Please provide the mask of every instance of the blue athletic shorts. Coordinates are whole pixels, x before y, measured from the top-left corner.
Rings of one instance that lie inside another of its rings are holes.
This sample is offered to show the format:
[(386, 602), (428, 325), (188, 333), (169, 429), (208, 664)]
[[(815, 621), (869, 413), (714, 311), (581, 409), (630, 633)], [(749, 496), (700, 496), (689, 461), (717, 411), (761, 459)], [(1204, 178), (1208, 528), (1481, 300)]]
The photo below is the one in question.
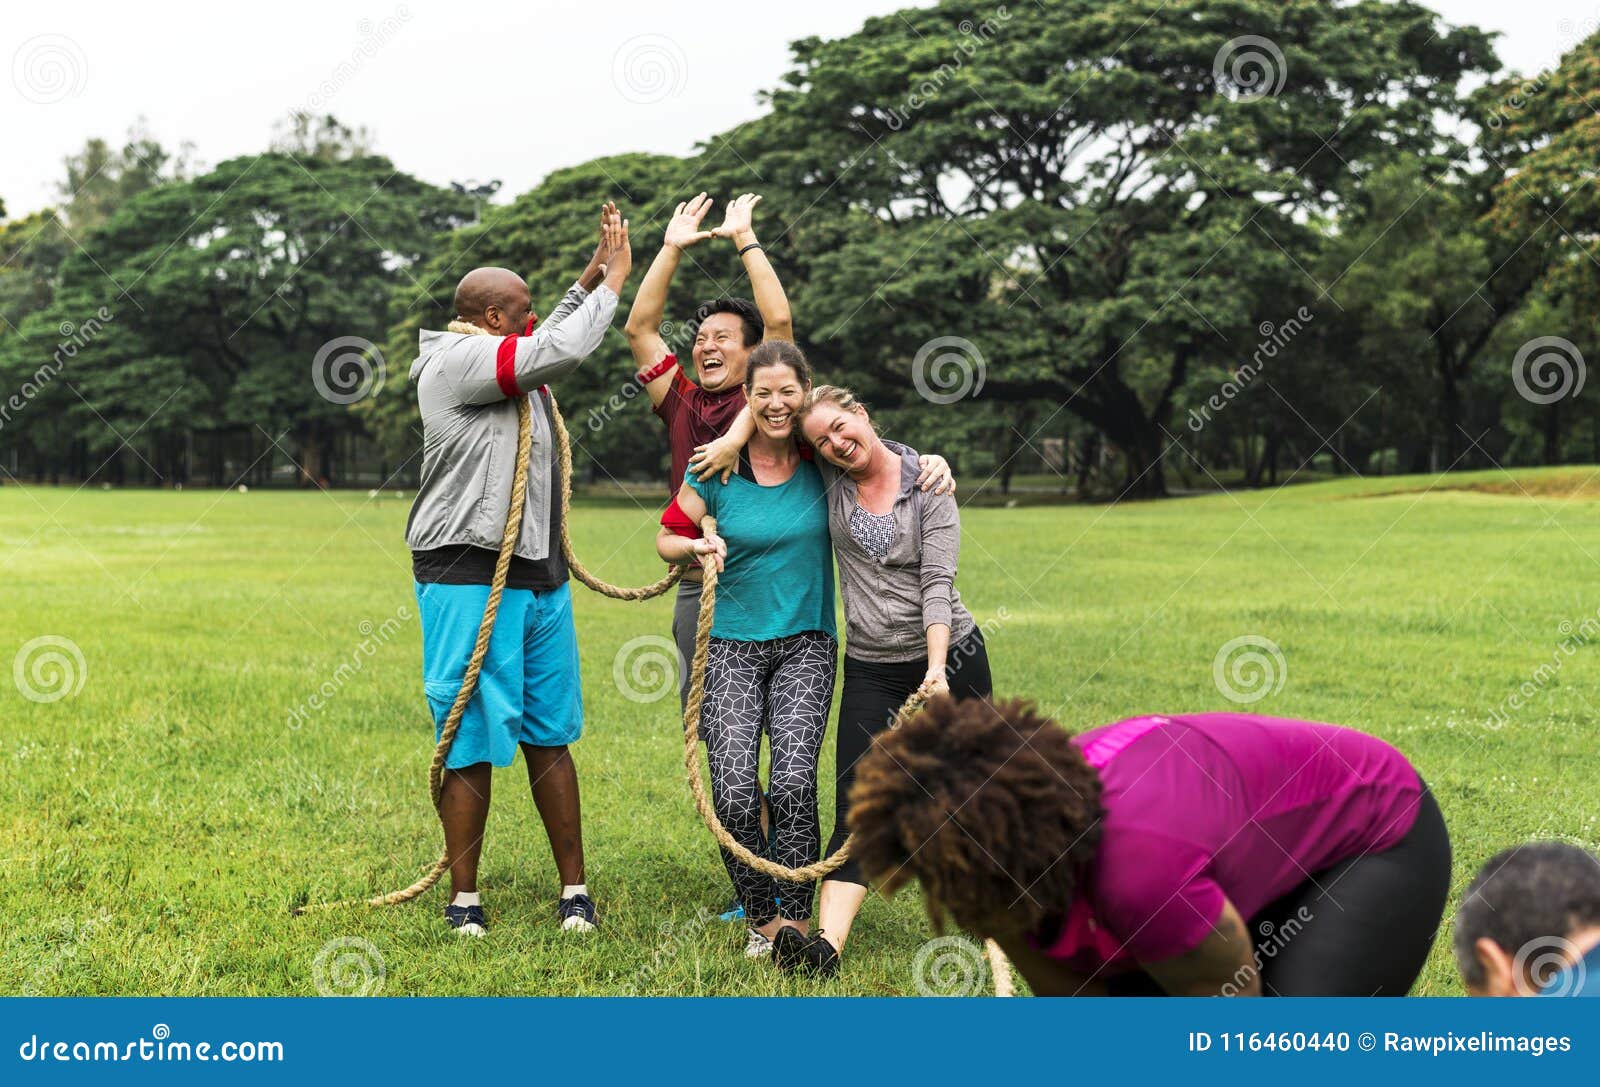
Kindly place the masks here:
[[(455, 769), (485, 762), (504, 767), (513, 761), (520, 743), (553, 748), (574, 742), (581, 736), (583, 715), (577, 643), (568, 584), (547, 592), (505, 588), (475, 693), (467, 707), (445, 765)], [(489, 585), (415, 584), (423, 635), (423, 685), (434, 720), (437, 742), (461, 684), (481, 622)]]

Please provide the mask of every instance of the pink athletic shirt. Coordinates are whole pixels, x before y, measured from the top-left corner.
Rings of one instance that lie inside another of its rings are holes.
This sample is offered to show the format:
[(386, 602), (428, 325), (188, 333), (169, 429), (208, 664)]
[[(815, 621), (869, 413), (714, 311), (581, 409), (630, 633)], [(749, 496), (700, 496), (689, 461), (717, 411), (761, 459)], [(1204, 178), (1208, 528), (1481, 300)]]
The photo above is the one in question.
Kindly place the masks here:
[(1245, 920), (1313, 875), (1358, 854), (1391, 849), (1410, 831), (1419, 809), (1421, 780), (1404, 756), (1389, 744), (1362, 732), (1331, 725), (1244, 714), (1214, 713), (1172, 717), (1137, 717), (1081, 733), (1074, 738), (1102, 779), (1105, 814), (1100, 842), (1059, 930), (1031, 935), (1031, 945), (1086, 976), (1116, 974), (1194, 950), (1216, 926), (1226, 897)]

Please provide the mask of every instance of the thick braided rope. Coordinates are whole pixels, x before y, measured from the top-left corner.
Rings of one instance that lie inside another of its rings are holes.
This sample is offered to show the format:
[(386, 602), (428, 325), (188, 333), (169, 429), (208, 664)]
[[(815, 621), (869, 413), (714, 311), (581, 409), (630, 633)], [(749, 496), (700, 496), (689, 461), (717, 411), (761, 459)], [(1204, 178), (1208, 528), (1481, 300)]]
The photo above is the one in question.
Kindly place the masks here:
[[(835, 853), (813, 864), (793, 869), (758, 856), (737, 841), (720, 821), (707, 794), (700, 767), (699, 730), (703, 706), (710, 633), (714, 620), (717, 573), (714, 557), (701, 558), (704, 573), (691, 674), (691, 683), (684, 713), (684, 765), (697, 810), (716, 841), (738, 860), (774, 878), (790, 882), (806, 883), (821, 879), (841, 867), (849, 858), (854, 836), (850, 835)], [(985, 940), (985, 950), (997, 998), (1015, 995), (1011, 964), (1001, 948), (992, 940)], [(921, 711), (927, 700), (920, 692), (914, 692), (896, 712), (890, 728), (897, 728)], [(716, 519), (709, 517), (702, 520), (706, 535), (716, 532)]]
[[(439, 807), (442, 791), (442, 777), (448, 755), (459, 729), (466, 708), (475, 692), (507, 577), (510, 561), (521, 526), (531, 445), (531, 417), (529, 401), (524, 397), (518, 400), (518, 448), (508, 515), (487, 600), (477, 636), (462, 682), (435, 747), (428, 771), (430, 797), (435, 810)], [(432, 887), (448, 869), (450, 860), (447, 848), (428, 872), (410, 886), (400, 890), (369, 898), (303, 907), (296, 914), (312, 909), (332, 909), (356, 905), (383, 906), (399, 904), (417, 897)]]
[(571, 575), (589, 588), (609, 597), (624, 600), (646, 600), (661, 595), (678, 582), (684, 571), (684, 566), (674, 566), (660, 581), (638, 588), (623, 588), (611, 585), (595, 576), (579, 561), (572, 547), (569, 530), (572, 471), (572, 452), (567, 429), (552, 392), (550, 399), (560, 466), (561, 491), (560, 495), (561, 547)]
[[(710, 832), (724, 849), (745, 864), (771, 877), (789, 882), (806, 883), (819, 880), (842, 866), (849, 858), (853, 838), (848, 838), (835, 853), (813, 864), (797, 868), (787, 867), (755, 854), (736, 840), (721, 822), (707, 793), (700, 766), (699, 731), (705, 691), (705, 675), (711, 629), (714, 621), (717, 572), (714, 557), (706, 556), (701, 559), (704, 574), (689, 691), (684, 713), (684, 764), (696, 807)], [(892, 727), (897, 727), (921, 709), (926, 700), (918, 693), (914, 693), (896, 713)], [(716, 519), (707, 516), (702, 523), (707, 534), (715, 533)]]

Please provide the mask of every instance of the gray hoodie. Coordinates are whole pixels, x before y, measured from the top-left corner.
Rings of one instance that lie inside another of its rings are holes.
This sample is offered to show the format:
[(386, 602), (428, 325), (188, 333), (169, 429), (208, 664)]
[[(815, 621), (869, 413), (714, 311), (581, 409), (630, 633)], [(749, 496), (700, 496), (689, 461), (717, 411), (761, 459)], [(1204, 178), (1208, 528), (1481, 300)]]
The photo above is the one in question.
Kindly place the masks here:
[[(592, 294), (576, 284), (531, 336), (518, 336), (502, 370), (498, 358), (504, 337), (421, 330), (418, 356), (409, 373), (416, 387), (423, 426), (423, 455), (419, 488), (407, 523), (406, 544), (413, 552), (461, 543), (498, 550), (504, 532), (517, 447), (518, 414), (514, 392), (526, 396), (572, 372), (601, 342), (619, 303), (616, 294), (603, 284)], [(550, 471), (553, 435), (544, 413), (536, 403), (531, 413), (532, 443), (521, 529), (514, 554), (534, 561), (550, 554), (549, 511), (554, 482)]]
[(850, 513), (857, 503), (857, 486), (853, 479), (819, 457), (827, 488), (829, 522), (847, 627), (845, 655), (864, 661), (901, 662), (926, 658), (926, 627), (940, 623), (949, 625), (951, 647), (971, 633), (975, 624), (954, 586), (960, 542), (959, 512), (954, 495), (936, 496), (921, 491), (915, 483), (920, 470), (917, 450), (885, 441), (885, 446), (901, 457), (901, 485), (893, 505), (894, 537), (886, 557), (880, 560), (863, 549), (849, 529)]

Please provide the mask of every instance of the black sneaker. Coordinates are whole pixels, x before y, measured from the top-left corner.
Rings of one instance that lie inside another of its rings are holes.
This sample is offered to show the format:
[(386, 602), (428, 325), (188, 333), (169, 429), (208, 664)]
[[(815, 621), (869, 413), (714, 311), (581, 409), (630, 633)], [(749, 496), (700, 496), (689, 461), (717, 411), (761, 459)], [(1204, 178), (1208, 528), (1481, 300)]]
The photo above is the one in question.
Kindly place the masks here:
[[(840, 953), (819, 932), (808, 935), (801, 934), (797, 929), (787, 928), (779, 931), (774, 943), (774, 959), (782, 969), (795, 973), (825, 978), (836, 976), (840, 967)], [(785, 932), (790, 933), (788, 937), (783, 936)]]
[(444, 911), (447, 922), (459, 935), (480, 937), (486, 934), (487, 924), (481, 905), (461, 906), (447, 904)]
[(595, 906), (587, 894), (578, 894), (561, 900), (558, 909), (558, 918), (564, 931), (591, 931), (597, 928), (597, 916)]
[(781, 969), (792, 972), (798, 968), (804, 958), (802, 949), (806, 938), (798, 929), (788, 926), (779, 928), (772, 938), (772, 961)]

